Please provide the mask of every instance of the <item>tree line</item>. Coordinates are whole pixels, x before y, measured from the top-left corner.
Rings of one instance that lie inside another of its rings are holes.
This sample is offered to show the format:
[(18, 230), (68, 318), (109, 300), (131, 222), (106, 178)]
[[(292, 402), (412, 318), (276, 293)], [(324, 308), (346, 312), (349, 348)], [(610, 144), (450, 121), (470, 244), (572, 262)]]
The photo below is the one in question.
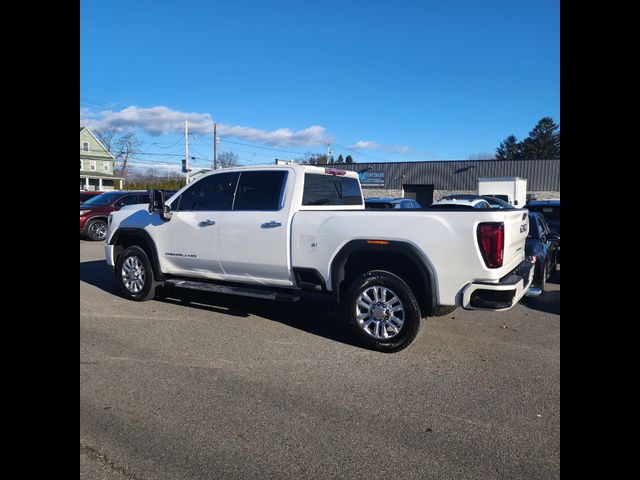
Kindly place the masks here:
[(496, 149), (495, 153), (486, 152), (470, 154), (468, 160), (527, 160), (560, 159), (560, 136), (559, 125), (555, 123), (551, 117), (543, 117), (529, 133), (528, 137), (520, 142), (515, 135), (509, 135)]
[(543, 117), (524, 140), (520, 141), (513, 135), (508, 136), (497, 148), (495, 158), (501, 160), (519, 160), (560, 159), (560, 136), (559, 125), (555, 123), (551, 117)]
[(328, 156), (327, 154), (308, 152), (305, 157), (301, 157), (293, 160), (297, 163), (308, 164), (351, 164), (355, 163), (354, 158), (350, 155), (343, 157), (341, 153), (336, 160), (333, 156)]

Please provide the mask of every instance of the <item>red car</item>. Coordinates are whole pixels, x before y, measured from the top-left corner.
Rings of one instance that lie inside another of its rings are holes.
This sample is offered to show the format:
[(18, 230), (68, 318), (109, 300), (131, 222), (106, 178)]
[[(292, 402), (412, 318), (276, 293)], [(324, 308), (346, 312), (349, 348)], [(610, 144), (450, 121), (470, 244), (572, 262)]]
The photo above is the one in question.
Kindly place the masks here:
[(80, 232), (81, 236), (86, 236), (89, 240), (98, 241), (104, 240), (106, 236), (108, 215), (113, 211), (121, 209), (124, 205), (143, 204), (149, 204), (149, 191), (111, 191), (94, 196), (80, 205)]
[(97, 195), (104, 193), (105, 192), (99, 191), (80, 191), (80, 204), (81, 204)]

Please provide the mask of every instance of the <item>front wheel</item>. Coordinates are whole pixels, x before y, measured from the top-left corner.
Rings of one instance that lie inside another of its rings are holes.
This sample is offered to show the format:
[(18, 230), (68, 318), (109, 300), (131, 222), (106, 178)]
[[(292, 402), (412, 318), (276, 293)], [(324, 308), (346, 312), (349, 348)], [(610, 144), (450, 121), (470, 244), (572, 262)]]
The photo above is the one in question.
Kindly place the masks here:
[(101, 219), (91, 220), (88, 225), (86, 230), (88, 238), (93, 241), (101, 241), (105, 240), (107, 232), (107, 222)]
[(397, 352), (407, 347), (414, 341), (418, 334), (421, 322), (421, 315), (418, 303), (409, 286), (399, 277), (389, 272), (383, 271), (372, 271), (364, 274), (352, 281), (345, 296), (346, 315), (357, 337), (367, 346), (375, 350), (387, 353)]
[(154, 278), (152, 267), (148, 258), (144, 250), (137, 246), (130, 246), (119, 257), (116, 263), (116, 274), (118, 283), (121, 291), (124, 297), (136, 301), (143, 301), (151, 299), (155, 297), (157, 283)]

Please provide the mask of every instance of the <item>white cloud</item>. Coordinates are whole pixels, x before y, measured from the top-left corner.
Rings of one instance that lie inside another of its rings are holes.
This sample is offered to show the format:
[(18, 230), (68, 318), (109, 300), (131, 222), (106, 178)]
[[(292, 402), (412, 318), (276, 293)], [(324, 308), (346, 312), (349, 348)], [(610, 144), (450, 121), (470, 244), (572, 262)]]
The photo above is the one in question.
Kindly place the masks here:
[(364, 140), (360, 140), (354, 144), (349, 147), (355, 149), (367, 150), (382, 151), (392, 153), (412, 154), (412, 152), (410, 148), (406, 146), (401, 146), (386, 144), (381, 144), (377, 142), (373, 141)]
[[(158, 106), (150, 108), (141, 108), (133, 106), (119, 111), (101, 110), (99, 117), (87, 108), (82, 108), (80, 113), (81, 123), (91, 129), (98, 129), (102, 127), (114, 127), (121, 131), (140, 129), (153, 136), (168, 134), (182, 133), (185, 126), (184, 122), (188, 120), (189, 134), (211, 135), (213, 131), (213, 120), (210, 114), (193, 112), (189, 113), (170, 109), (163, 106)], [(220, 124), (218, 130), (220, 136), (226, 136), (276, 146), (309, 146), (323, 143), (327, 141), (326, 131), (324, 127), (315, 125), (297, 131), (287, 128), (281, 128), (270, 131), (262, 130), (250, 127)]]
[(221, 135), (234, 137), (250, 141), (255, 141), (276, 146), (307, 146), (320, 144), (327, 141), (326, 131), (324, 127), (316, 125), (301, 130), (295, 131), (288, 128), (281, 128), (271, 131), (258, 130), (253, 128), (240, 126), (220, 125), (219, 131)]

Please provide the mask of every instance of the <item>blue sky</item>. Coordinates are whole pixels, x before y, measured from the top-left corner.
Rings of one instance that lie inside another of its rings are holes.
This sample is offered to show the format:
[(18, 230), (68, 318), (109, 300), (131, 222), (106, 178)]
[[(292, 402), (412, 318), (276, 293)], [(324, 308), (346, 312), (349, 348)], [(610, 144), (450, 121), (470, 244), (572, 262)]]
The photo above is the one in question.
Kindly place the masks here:
[[(137, 130), (148, 153), (184, 153), (181, 126), (187, 117), (196, 137), (190, 143), (204, 164), (212, 155), (209, 129), (213, 121), (222, 125), (220, 151), (234, 150), (247, 163), (264, 163), (297, 156), (290, 152), (326, 151), (323, 142), (332, 141), (334, 155), (351, 153), (356, 161), (463, 160), (478, 152), (491, 152), (511, 133), (523, 139), (542, 116), (551, 116), (559, 124), (559, 0), (509, 1), (486, 0), (412, 1), (245, 1), (112, 1), (81, 0), (80, 85), (82, 123), (94, 126), (107, 123)], [(179, 163), (179, 157), (153, 155), (146, 158)], [(259, 147), (279, 148), (286, 153)]]

